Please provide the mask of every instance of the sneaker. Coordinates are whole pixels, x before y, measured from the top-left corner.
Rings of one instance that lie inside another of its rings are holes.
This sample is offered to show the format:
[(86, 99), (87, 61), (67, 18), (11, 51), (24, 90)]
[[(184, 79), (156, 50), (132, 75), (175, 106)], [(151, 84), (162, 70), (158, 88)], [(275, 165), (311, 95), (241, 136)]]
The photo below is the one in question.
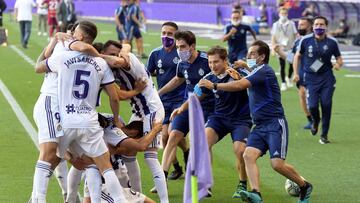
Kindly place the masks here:
[(47, 33), (45, 32), (43, 32), (43, 36), (47, 36)]
[(312, 124), (311, 129), (311, 134), (315, 136), (317, 134), (318, 130), (318, 128), (319, 122), (315, 122), (315, 120)]
[(282, 91), (286, 91), (287, 90), (287, 86), (286, 83), (282, 83), (281, 86), (280, 90)]
[(294, 87), (293, 86), (293, 84), (291, 80), (287, 77), (285, 79), (287, 87), (290, 88)]
[(40, 31), (36, 34), (39, 36), (42, 34)]
[(298, 203), (308, 203), (310, 198), (310, 196), (312, 192), (313, 188), (312, 184), (311, 184), (308, 182), (306, 182), (307, 186), (303, 188), (300, 189), (300, 193)]
[(241, 194), (240, 193), (242, 190), (247, 191), (247, 187), (246, 185), (239, 182), (233, 195), (232, 198), (241, 198)]
[(153, 193), (157, 193), (157, 190), (155, 186), (149, 190), (151, 191), (149, 192)]
[(173, 170), (168, 178), (170, 180), (175, 180), (180, 178), (183, 174), (182, 168), (181, 166), (179, 170), (174, 169), (176, 170)]
[(240, 196), (241, 194), (242, 201), (246, 202), (255, 203), (263, 203), (263, 202), (260, 196), (256, 193), (243, 190), (241, 191), (240, 192)]
[(303, 128), (307, 130), (311, 130), (312, 124), (311, 120), (310, 122), (309, 120), (308, 124), (306, 124)]
[(205, 196), (208, 198), (212, 197), (212, 191), (210, 187), (207, 191), (208, 194)]
[(322, 137), (319, 139), (319, 143), (322, 144), (329, 144), (330, 142), (326, 137)]

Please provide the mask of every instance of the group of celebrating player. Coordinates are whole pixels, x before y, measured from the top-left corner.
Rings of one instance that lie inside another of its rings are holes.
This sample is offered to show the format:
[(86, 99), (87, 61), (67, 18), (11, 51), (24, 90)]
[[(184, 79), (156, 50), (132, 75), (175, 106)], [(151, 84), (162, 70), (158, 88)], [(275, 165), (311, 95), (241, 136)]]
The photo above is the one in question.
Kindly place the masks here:
[[(161, 28), (162, 46), (151, 52), (146, 68), (130, 50), (130, 46), (110, 40), (105, 43), (93, 43), (97, 33), (96, 25), (88, 21), (80, 21), (70, 28), (68, 33), (57, 33), (39, 57), (36, 66), (36, 72), (45, 74), (40, 96), (34, 108), (34, 118), (39, 130), (40, 155), (35, 168), (32, 202), (45, 202), (48, 181), (55, 168), (63, 190), (65, 203), (76, 202), (79, 183), (84, 172), (86, 181), (84, 192), (86, 202), (154, 202), (142, 194), (140, 170), (136, 157), (137, 152), (144, 151), (145, 162), (151, 171), (155, 187), (152, 191), (157, 192), (162, 203), (169, 202), (166, 179), (178, 179), (184, 173), (176, 158), (177, 145), (183, 150), (186, 163), (189, 149), (185, 138), (189, 130), (187, 98), (190, 92), (194, 93), (201, 102), (206, 123), (205, 130), (210, 149), (230, 132), (236, 157), (239, 183), (233, 196), (249, 202), (262, 202), (259, 185), (259, 171), (255, 161), (269, 150), (272, 169), (298, 184), (300, 188), (299, 202), (309, 202), (312, 186), (292, 166), (285, 162), (288, 144), (288, 127), (281, 101), (280, 89), (273, 69), (269, 66), (270, 48), (264, 41), (256, 41), (249, 47), (245, 61), (239, 60), (229, 66), (227, 50), (219, 46), (212, 47), (207, 52), (197, 51), (196, 46), (196, 36), (190, 31), (179, 31), (175, 22), (165, 22)], [(132, 116), (127, 125), (119, 114), (119, 100), (129, 100), (132, 110)], [(96, 108), (100, 103), (100, 95), (103, 89), (108, 95), (112, 114), (97, 113)], [(157, 152), (162, 142), (164, 150), (161, 166), (158, 160)], [(158, 87), (158, 91), (152, 82), (151, 75), (156, 76)], [(64, 158), (73, 165), (68, 173)], [(175, 171), (168, 177), (171, 164), (174, 164)], [(247, 184), (249, 180), (250, 191)]]

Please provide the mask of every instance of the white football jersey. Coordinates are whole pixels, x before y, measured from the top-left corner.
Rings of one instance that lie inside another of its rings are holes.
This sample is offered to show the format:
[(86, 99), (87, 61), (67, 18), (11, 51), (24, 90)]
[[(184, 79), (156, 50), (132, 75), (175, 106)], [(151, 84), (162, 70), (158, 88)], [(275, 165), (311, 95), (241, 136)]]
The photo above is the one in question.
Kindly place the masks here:
[(114, 77), (106, 62), (101, 57), (92, 57), (76, 51), (67, 51), (54, 54), (47, 60), (48, 69), (53, 72), (57, 72), (59, 84), (58, 93), (60, 114), (62, 119), (62, 124), (64, 128), (91, 128), (99, 126), (98, 119), (98, 115), (95, 108), (96, 106), (100, 85), (106, 85), (114, 82)]
[(129, 53), (130, 63), (130, 70), (128, 71), (121, 69), (115, 69), (114, 74), (116, 81), (119, 85), (124, 87), (127, 90), (134, 90), (135, 81), (142, 79), (147, 81), (147, 86), (141, 93), (130, 99), (130, 103), (132, 107), (132, 112), (138, 116), (138, 117), (142, 117), (149, 114), (154, 112), (161, 108), (163, 108), (162, 103), (153, 82), (144, 65), (133, 53)]
[[(47, 72), (49, 73), (45, 73), (44, 79), (40, 90), (41, 93), (46, 95), (57, 96), (58, 86), (58, 77), (57, 73), (51, 72)], [(55, 46), (53, 51), (53, 55), (54, 54), (64, 51), (70, 51), (69, 46), (72, 41), (65, 41), (63, 45), (62, 42), (58, 42)]]

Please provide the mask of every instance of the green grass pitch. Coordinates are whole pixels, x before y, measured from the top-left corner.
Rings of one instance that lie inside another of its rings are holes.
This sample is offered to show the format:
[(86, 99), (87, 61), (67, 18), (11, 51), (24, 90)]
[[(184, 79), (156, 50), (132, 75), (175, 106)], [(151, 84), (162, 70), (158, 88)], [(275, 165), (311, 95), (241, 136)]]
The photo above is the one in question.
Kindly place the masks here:
[[(346, 78), (344, 74), (359, 74), (346, 70), (342, 70), (336, 73), (337, 80), (329, 138), (333, 142), (328, 145), (320, 145), (318, 141), (319, 137), (312, 137), (309, 132), (301, 128), (306, 122), (305, 116), (299, 106), (297, 92), (295, 88), (282, 93), (282, 99), (289, 124), (290, 139), (288, 154), (288, 162), (294, 165), (299, 172), (314, 185), (313, 193), (311, 202), (344, 202), (351, 203), (360, 201), (357, 195), (360, 190), (360, 177), (359, 172), (360, 164), (359, 147), (360, 139), (359, 135), (360, 129), (360, 93), (358, 89), (360, 84), (360, 78)], [(30, 197), (34, 167), (38, 154), (37, 149), (21, 125), (4, 96), (0, 93), (0, 202), (26, 202)], [(35, 128), (32, 116), (33, 107), (39, 94), (39, 90), (42, 82), (42, 75), (35, 74), (33, 67), (9, 47), (0, 47), (0, 78), (9, 89)], [(215, 146), (213, 154), (213, 172), (214, 178), (213, 197), (201, 202), (241, 202), (231, 198), (238, 180), (237, 175), (231, 141), (228, 136)], [(265, 202), (274, 203), (295, 203), (298, 199), (287, 195), (284, 189), (285, 178), (279, 175), (272, 170), (269, 163), (269, 154), (258, 160), (260, 166), (262, 195)], [(17, 47), (35, 61), (42, 49), (47, 43), (47, 38), (37, 36), (36, 23), (35, 17), (28, 50), (21, 49), (18, 23), (8, 21), (10, 16), (5, 15), (5, 26), (9, 32), (9, 43)], [(147, 196), (159, 201), (157, 196), (148, 192), (153, 185), (150, 172), (144, 164), (143, 155), (139, 154), (138, 158), (141, 165), (143, 191)], [(168, 182), (170, 202), (177, 203), (182, 201), (184, 179)], [(149, 30), (144, 36), (145, 50), (147, 54), (161, 43), (158, 30)], [(97, 22), (100, 33), (96, 41), (104, 41), (108, 39), (116, 39), (114, 26), (109, 23)], [(56, 180), (52, 178), (49, 185), (47, 199), (49, 203), (62, 202), (62, 196)], [(216, 44), (226, 45), (219, 41), (199, 38), (197, 45), (209, 47)], [(131, 116), (128, 103), (121, 103), (121, 115), (127, 119)], [(99, 111), (110, 111), (105, 98)], [(277, 69), (278, 64), (273, 57), (270, 64)], [(179, 160), (183, 160), (179, 149)], [(159, 160), (163, 153), (159, 152)]]

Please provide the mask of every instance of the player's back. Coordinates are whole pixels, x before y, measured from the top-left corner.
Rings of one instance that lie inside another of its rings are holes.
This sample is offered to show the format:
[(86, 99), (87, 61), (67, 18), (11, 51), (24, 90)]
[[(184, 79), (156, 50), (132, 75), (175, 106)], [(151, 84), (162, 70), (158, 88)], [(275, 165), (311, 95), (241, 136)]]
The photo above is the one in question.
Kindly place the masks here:
[(51, 18), (56, 18), (57, 14), (57, 12), (59, 5), (59, 0), (46, 0), (45, 2), (48, 6), (48, 17)]
[(98, 116), (95, 108), (97, 101), (99, 89), (101, 84), (105, 85), (113, 82), (114, 79), (109, 67), (103, 59), (98, 57), (93, 57), (74, 51), (67, 51), (54, 54), (53, 56), (49, 58), (48, 63), (49, 69), (55, 72), (58, 72), (59, 90), (59, 104), (62, 123), (65, 128), (86, 128), (98, 126)]
[(135, 83), (138, 79), (146, 80), (147, 84), (146, 88), (142, 92), (131, 99), (131, 104), (133, 108), (137, 111), (141, 111), (141, 114), (147, 114), (156, 111), (161, 108), (162, 108), (162, 104), (159, 96), (151, 78), (146, 69), (143, 63), (141, 63), (137, 57), (133, 54), (129, 52), (130, 64), (130, 70), (126, 71), (127, 70), (119, 70), (115, 71), (115, 76), (119, 83), (123, 86), (128, 90), (134, 89)]

